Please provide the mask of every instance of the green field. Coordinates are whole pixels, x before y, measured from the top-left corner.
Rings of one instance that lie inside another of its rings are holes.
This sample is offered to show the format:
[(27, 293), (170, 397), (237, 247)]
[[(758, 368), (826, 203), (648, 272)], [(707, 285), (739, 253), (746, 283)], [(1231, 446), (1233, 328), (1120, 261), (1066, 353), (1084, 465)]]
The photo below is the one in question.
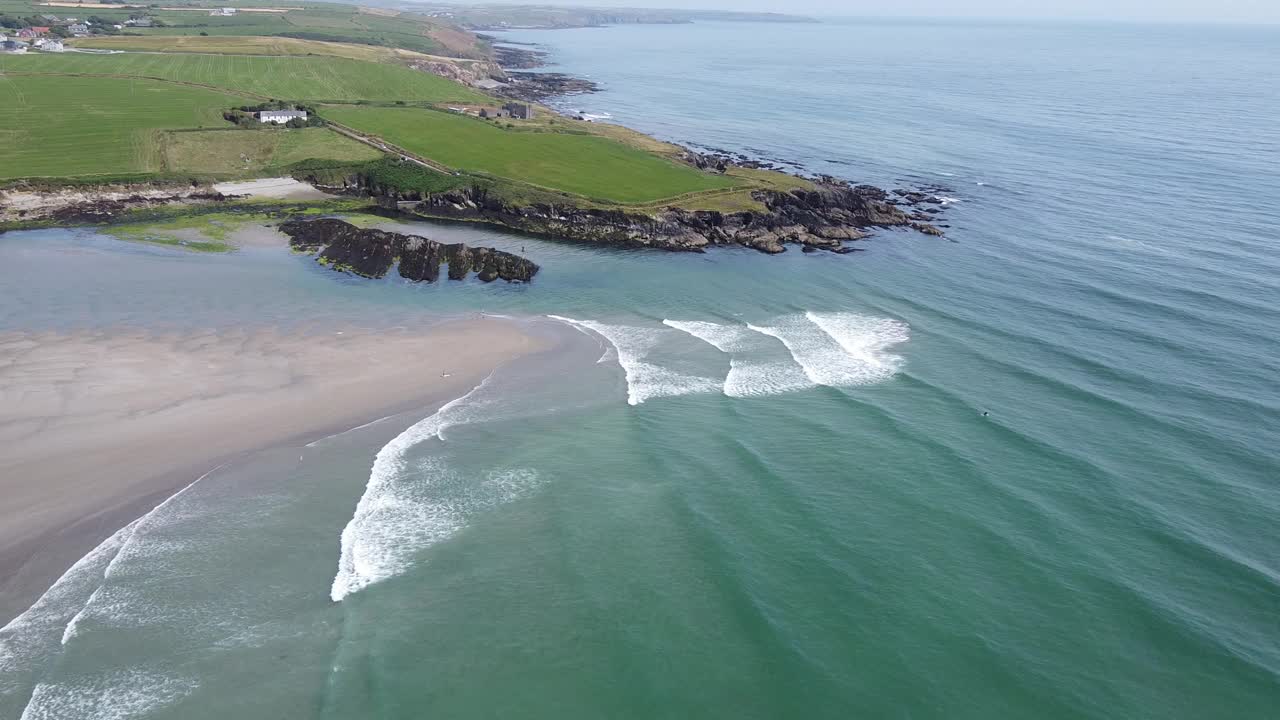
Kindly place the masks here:
[(459, 84), (437, 76), (395, 65), (370, 63), (336, 57), (262, 57), (238, 55), (148, 54), (127, 53), (108, 55), (66, 54), (58, 55), (40, 54), (0, 56), (0, 73), (47, 73), (89, 75), (117, 75), (156, 78), (213, 86), (275, 99), (323, 101), (394, 100), (436, 102), (485, 102), (488, 98)]
[(155, 142), (158, 129), (218, 127), (226, 125), (220, 115), (226, 107), (244, 102), (243, 98), (218, 91), (146, 80), (97, 78), (0, 75), (0, 179), (27, 177), (55, 177), (117, 175), (160, 172), (164, 168), (159, 143)]
[(488, 122), (447, 112), (402, 108), (343, 106), (325, 106), (323, 116), (366, 133), (376, 135), (411, 152), (461, 170), (485, 173), (599, 200), (621, 203), (649, 203), (687, 193), (729, 187), (738, 182), (733, 179), (707, 174), (602, 137), (576, 134), (507, 130)]
[(164, 167), (167, 172), (215, 174), (257, 177), (265, 174), (285, 172), (289, 166), (300, 161), (320, 158), (340, 161), (363, 162), (377, 159), (383, 155), (380, 151), (324, 128), (283, 129), (274, 128), (262, 130), (226, 130), (186, 131), (165, 133), (161, 142)]
[(415, 52), (392, 48), (358, 44), (308, 40), (281, 37), (231, 36), (224, 35), (203, 37), (198, 35), (154, 36), (111, 36), (78, 38), (65, 41), (69, 47), (128, 51), (178, 53), (289, 56), (319, 55), (341, 57), (370, 62), (380, 62), (398, 64), (405, 60), (432, 58)]

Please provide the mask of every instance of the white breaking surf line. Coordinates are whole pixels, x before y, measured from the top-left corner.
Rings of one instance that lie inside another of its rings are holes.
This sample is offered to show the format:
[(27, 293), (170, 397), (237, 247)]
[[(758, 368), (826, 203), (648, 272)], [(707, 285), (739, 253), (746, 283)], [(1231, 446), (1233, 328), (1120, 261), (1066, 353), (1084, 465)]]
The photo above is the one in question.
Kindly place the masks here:
[(725, 396), (738, 398), (772, 396), (815, 386), (794, 362), (761, 360), (750, 355), (754, 352), (759, 353), (766, 351), (761, 345), (766, 342), (760, 334), (753, 332), (744, 325), (725, 325), (701, 321), (679, 321), (664, 319), (663, 323), (703, 341), (729, 356), (730, 369), (724, 380), (722, 391)]
[(78, 632), (79, 624), (105, 585), (105, 581), (110, 578), (121, 558), (125, 557), (133, 546), (138, 534), (156, 514), (160, 512), (197, 484), (227, 464), (223, 463), (203, 474), (176, 493), (167, 498), (129, 526), (131, 529), (124, 538), (118, 550), (104, 569), (102, 576), (103, 581), (91, 594), (81, 609), (66, 625), (60, 643), (65, 646)]
[[(146, 524), (171, 503), (209, 476), (227, 464), (223, 463), (205, 473), (157, 505), (148, 512), (118, 530), (77, 561), (66, 571), (25, 611), (0, 629), (0, 677), (16, 677), (24, 660), (31, 671), (35, 657), (23, 657), (49, 648), (42, 647), (37, 636), (51, 634), (62, 628), (58, 647), (63, 647), (78, 634), (79, 625), (115, 568)], [(35, 705), (51, 698), (58, 686), (37, 683), (22, 712), (21, 718), (36, 718), (51, 717)], [(0, 685), (0, 694), (12, 692), (20, 688)], [(66, 618), (76, 603), (80, 609)]]
[(397, 497), (396, 477), (405, 470), (405, 455), (410, 448), (432, 437), (443, 439), (443, 432), (450, 424), (449, 415), (457, 408), (462, 407), (493, 378), (492, 374), (466, 394), (443, 405), (435, 412), (407, 429), (380, 449), (375, 458), (364, 493), (358, 502), (352, 518), (342, 531), (338, 568), (331, 587), (330, 596), (335, 603), (371, 584), (398, 574), (407, 567), (409, 552), (416, 549), (407, 547), (406, 540), (425, 534), (435, 536), (456, 528), (457, 523), (441, 516), (425, 517), (422, 508), (412, 498)]
[(884, 381), (899, 371), (904, 361), (900, 356), (886, 352), (887, 348), (906, 341), (909, 337), (908, 325), (894, 320), (865, 316), (854, 313), (837, 313), (821, 314), (808, 312), (804, 315), (780, 318), (771, 326), (747, 325), (751, 330), (777, 339), (783, 343), (809, 379), (816, 384), (832, 387), (852, 387)]
[(660, 344), (663, 329), (616, 325), (612, 325), (586, 320), (580, 320), (554, 315), (547, 315), (552, 319), (567, 323), (581, 330), (589, 330), (610, 343), (623, 370), (627, 386), (628, 404), (635, 406), (653, 398), (719, 392), (723, 384), (711, 378), (684, 374), (645, 360), (649, 352)]

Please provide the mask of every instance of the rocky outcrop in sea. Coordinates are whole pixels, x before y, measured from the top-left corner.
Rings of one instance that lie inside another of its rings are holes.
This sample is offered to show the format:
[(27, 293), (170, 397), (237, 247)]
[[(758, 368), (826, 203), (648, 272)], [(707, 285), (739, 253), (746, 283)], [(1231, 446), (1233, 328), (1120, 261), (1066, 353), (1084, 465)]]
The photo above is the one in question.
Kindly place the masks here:
[(290, 237), (290, 245), (297, 252), (318, 253), (317, 260), (331, 268), (369, 278), (382, 278), (396, 265), (400, 277), (413, 281), (435, 282), (439, 277), (442, 265), (447, 265), (447, 277), (452, 280), (465, 279), (473, 273), (484, 283), (500, 279), (510, 282), (529, 282), (539, 270), (539, 266), (520, 256), (491, 248), (468, 246), (464, 244), (443, 244), (423, 237), (373, 229), (363, 229), (337, 219), (312, 220), (294, 220), (282, 224), (279, 229)]
[(872, 186), (852, 184), (824, 177), (810, 190), (777, 191), (760, 189), (752, 196), (764, 206), (764, 211), (726, 212), (669, 208), (650, 214), (608, 209), (593, 209), (538, 203), (517, 206), (477, 185), (429, 195), (412, 207), (414, 213), (425, 216), (487, 221), (539, 235), (609, 245), (700, 252), (711, 246), (742, 245), (770, 254), (784, 252), (789, 244), (841, 253), (857, 250), (846, 243), (867, 238), (869, 228), (905, 227), (930, 235), (943, 235), (941, 230), (893, 204), (885, 191)]

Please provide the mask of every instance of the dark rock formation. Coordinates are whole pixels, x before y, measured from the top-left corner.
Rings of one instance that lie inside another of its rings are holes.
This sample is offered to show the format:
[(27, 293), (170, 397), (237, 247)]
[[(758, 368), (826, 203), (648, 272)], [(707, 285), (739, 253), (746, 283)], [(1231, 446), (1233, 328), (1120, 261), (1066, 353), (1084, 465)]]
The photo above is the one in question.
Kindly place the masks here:
[(681, 155), (681, 159), (688, 164), (705, 171), (723, 174), (729, 167), (737, 167), (755, 169), (778, 169), (779, 166), (771, 162), (751, 158), (741, 153), (736, 154), (723, 151), (700, 152), (685, 147)]
[(495, 91), (506, 97), (533, 102), (538, 102), (554, 96), (579, 95), (598, 91), (598, 85), (592, 81), (560, 73), (544, 72), (507, 72), (506, 83)]
[(529, 282), (539, 270), (538, 266), (525, 258), (491, 248), (473, 248), (463, 244), (443, 244), (421, 237), (373, 229), (362, 229), (338, 219), (294, 220), (281, 224), (280, 230), (291, 237), (290, 246), (297, 251), (319, 254), (318, 261), (335, 269), (370, 278), (383, 278), (398, 260), (398, 274), (407, 280), (433, 282), (439, 278), (441, 264), (448, 264), (448, 279), (460, 280), (475, 272), (480, 280), (486, 282), (501, 279), (511, 282)]
[(90, 225), (117, 222), (120, 215), (139, 208), (158, 207), (179, 202), (199, 203), (225, 201), (228, 197), (218, 192), (195, 192), (193, 193), (176, 193), (171, 196), (146, 196), (135, 194), (125, 198), (92, 200), (58, 207), (45, 214), (45, 219), (59, 225)]
[(497, 63), (505, 69), (532, 69), (547, 65), (547, 53), (543, 51), (525, 49), (520, 47), (514, 47), (512, 43), (484, 35), (477, 35), (482, 39), (504, 43), (492, 45), (492, 56)]
[(855, 186), (828, 178), (817, 182), (812, 190), (777, 191), (757, 190), (753, 196), (767, 208), (764, 212), (745, 211), (732, 213), (667, 208), (651, 215), (621, 210), (579, 208), (572, 205), (537, 204), (515, 205), (477, 185), (429, 195), (414, 207), (414, 212), (425, 216), (484, 220), (532, 233), (571, 240), (601, 244), (699, 252), (713, 245), (743, 245), (769, 254), (784, 252), (788, 243), (836, 251), (844, 250), (846, 242), (867, 238), (866, 227), (909, 227), (930, 235), (942, 234), (936, 227), (916, 220), (889, 202), (885, 191), (866, 185)]

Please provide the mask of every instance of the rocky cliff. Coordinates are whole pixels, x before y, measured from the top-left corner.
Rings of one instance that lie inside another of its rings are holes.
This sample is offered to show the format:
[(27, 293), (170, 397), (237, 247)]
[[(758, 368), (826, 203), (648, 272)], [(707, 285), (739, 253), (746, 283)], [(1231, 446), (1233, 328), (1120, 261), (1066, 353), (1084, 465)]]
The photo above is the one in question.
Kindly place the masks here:
[(533, 204), (515, 205), (477, 185), (429, 195), (413, 207), (416, 213), (427, 216), (488, 221), (533, 233), (582, 242), (700, 252), (713, 245), (741, 245), (769, 253), (785, 252), (787, 243), (839, 252), (854, 251), (845, 242), (864, 238), (868, 227), (909, 227), (930, 235), (942, 235), (942, 231), (924, 221), (928, 216), (904, 211), (890, 200), (885, 190), (865, 185), (856, 186), (825, 177), (812, 190), (758, 191), (753, 196), (766, 207), (764, 212), (745, 211), (730, 213), (669, 208), (652, 214), (606, 209), (585, 209), (570, 205)]
[(474, 272), (481, 281), (488, 282), (498, 279), (514, 282), (529, 282), (539, 270), (539, 266), (520, 256), (490, 248), (473, 248), (463, 244), (444, 244), (421, 237), (373, 229), (363, 229), (337, 219), (292, 220), (282, 224), (279, 229), (290, 237), (290, 245), (296, 251), (318, 253), (318, 261), (335, 269), (370, 278), (382, 278), (396, 264), (400, 276), (411, 281), (434, 282), (440, 277), (441, 265), (447, 265), (447, 278), (455, 280), (464, 279)]

